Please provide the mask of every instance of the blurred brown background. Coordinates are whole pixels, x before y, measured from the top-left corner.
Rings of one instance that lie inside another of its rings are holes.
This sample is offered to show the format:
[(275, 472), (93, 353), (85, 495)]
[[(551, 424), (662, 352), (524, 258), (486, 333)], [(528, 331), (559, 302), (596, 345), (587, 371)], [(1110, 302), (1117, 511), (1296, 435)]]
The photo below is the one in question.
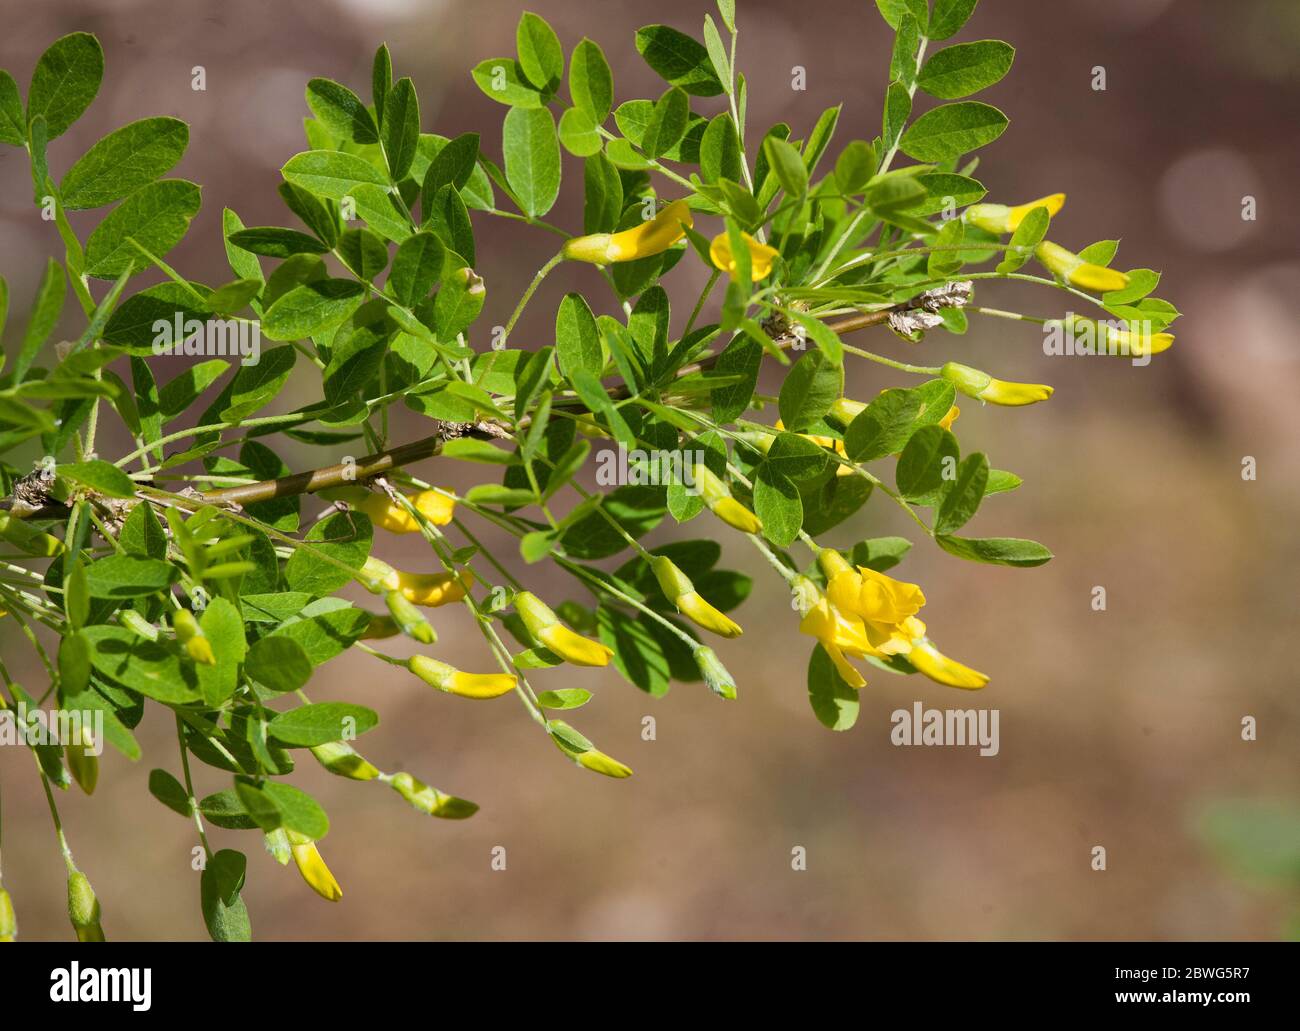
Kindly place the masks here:
[[(383, 788), (332, 779), (304, 755), (297, 781), (327, 805), (334, 829), (321, 846), (346, 895), (328, 906), (263, 851), (258, 836), (214, 830), (214, 843), (250, 853), (247, 899), (258, 938), (1263, 938), (1279, 936), (1300, 889), (1234, 879), (1192, 832), (1205, 800), (1268, 797), (1294, 804), (1299, 713), (1294, 662), (1297, 487), (1293, 405), (1300, 381), (1291, 305), (1300, 297), (1293, 128), (1300, 116), (1300, 7), (1290, 0), (986, 0), (958, 39), (1003, 38), (1020, 48), (1013, 73), (984, 97), (1011, 115), (1011, 130), (980, 154), (990, 199), (1017, 202), (1061, 189), (1071, 196), (1052, 233), (1067, 246), (1122, 235), (1119, 266), (1163, 269), (1162, 295), (1182, 308), (1176, 347), (1144, 369), (1105, 359), (1047, 359), (1033, 327), (978, 319), (965, 339), (935, 333), (916, 350), (882, 334), (868, 344), (905, 359), (960, 359), (1006, 378), (1054, 383), (1052, 402), (1021, 411), (962, 405), (961, 442), (1026, 478), (1018, 494), (990, 499), (970, 533), (1034, 537), (1056, 550), (1056, 560), (1034, 571), (973, 566), (920, 543), (896, 573), (925, 586), (929, 627), (945, 651), (993, 675), (980, 696), (874, 672), (854, 731), (833, 735), (811, 716), (804, 687), (808, 648), (778, 582), (729, 534), (726, 556), (756, 576), (755, 596), (738, 612), (748, 636), (717, 649), (740, 681), (741, 701), (727, 706), (694, 684), (652, 701), (608, 671), (556, 670), (536, 677), (538, 688), (586, 686), (598, 697), (571, 721), (638, 774), (619, 783), (570, 767), (513, 701), (477, 705), (436, 694), (362, 655), (336, 658), (312, 682), (313, 699), (348, 698), (381, 711), (363, 749), (386, 769), (405, 768), (484, 807), (465, 824), (424, 819)], [(332, 76), (368, 96), (370, 55), (386, 39), (398, 74), (415, 78), (426, 132), (482, 131), (484, 150), (499, 160), (502, 114), (468, 79), (480, 59), (512, 54), (518, 3), (447, 0), (104, 0), (4, 3), (0, 61), (25, 87), (36, 57), (58, 34), (93, 30), (106, 48), (106, 86), (83, 120), (50, 149), (56, 174), (104, 132), (134, 118), (169, 113), (192, 123), (190, 150), (175, 173), (204, 185), (204, 210), (170, 263), (198, 281), (225, 282), (219, 212), (230, 204), (248, 224), (296, 224), (275, 195), (279, 165), (300, 149), (306, 79)], [(192, 826), (148, 797), (149, 768), (178, 769), (171, 723), (154, 713), (139, 730), (146, 758), (135, 765), (110, 752), (96, 795), (59, 798), (75, 855), (98, 889), (110, 938), (202, 938)], [(740, 0), (740, 66), (751, 79), (750, 137), (784, 119), (802, 136), (825, 106), (845, 102), (836, 144), (877, 134), (890, 36), (868, 0)], [(68, 938), (62, 870), (28, 755), (0, 748), (5, 810), (3, 868), (25, 938)], [(699, 35), (705, 0), (606, 3), (530, 0), (569, 47), (588, 34), (607, 51), (619, 101), (663, 91), (632, 45), (635, 27), (660, 20)], [(0, 269), (12, 285), (11, 348), (46, 254), (62, 256), (53, 230), (33, 209), (24, 155), (0, 149)], [(555, 245), (546, 234), (474, 213), (490, 306), (471, 335), (479, 348)], [(930, 706), (999, 708), (1002, 752), (892, 747), (889, 714), (920, 699)], [(514, 339), (544, 341), (565, 289), (606, 296), (589, 268), (563, 269), (548, 280)], [(1030, 287), (982, 285), (981, 304), (1059, 315), (1063, 295)], [(470, 669), (487, 662), (462, 613), (438, 613), (444, 657)], [(830, 543), (908, 530), (883, 498), (829, 537)], [(706, 273), (690, 255), (668, 280), (678, 328)], [(552, 221), (581, 225), (580, 165), (566, 154), (566, 184)], [(863, 399), (898, 381), (861, 362), (850, 367), (850, 393)], [(26, 648), (7, 625), (0, 645), (26, 681), (39, 681)], [(465, 486), (482, 468), (419, 470)], [(702, 521), (650, 537), (713, 535), (718, 525)], [(418, 549), (386, 541), (386, 557), (417, 565)], [(281, 453), (298, 468), (320, 451), (288, 444)], [(226, 787), (224, 775), (200, 768), (200, 793)], [(1244, 715), (1258, 718), (1258, 742), (1239, 739)], [(807, 67), (807, 92), (791, 91), (791, 66)], [(1108, 871), (1089, 869), (1093, 845), (1108, 849)], [(1242, 196), (1257, 197), (1258, 221), (1241, 220)], [(1090, 610), (1093, 586), (1108, 589), (1108, 611)], [(207, 92), (190, 90), (192, 66), (206, 67)], [(657, 741), (640, 740), (642, 716), (657, 718)], [(509, 869), (492, 872), (490, 851), (505, 846)], [(1258, 459), (1258, 481), (1242, 482), (1245, 455)], [(793, 847), (807, 848), (808, 870), (791, 871)], [(1096, 65), (1106, 68), (1107, 91), (1090, 88)]]

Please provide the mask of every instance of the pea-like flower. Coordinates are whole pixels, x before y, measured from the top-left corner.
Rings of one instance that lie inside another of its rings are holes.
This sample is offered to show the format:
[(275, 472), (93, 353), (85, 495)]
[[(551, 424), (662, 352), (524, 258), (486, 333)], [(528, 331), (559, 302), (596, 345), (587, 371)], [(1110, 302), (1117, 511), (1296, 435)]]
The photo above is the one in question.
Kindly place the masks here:
[(897, 580), (865, 567), (854, 568), (837, 551), (822, 549), (817, 560), (828, 581), (824, 595), (809, 579), (801, 578), (798, 595), (803, 616), (799, 631), (817, 639), (832, 661), (843, 680), (855, 689), (865, 686), (866, 680), (848, 659), (904, 657), (922, 674), (944, 685), (973, 689), (985, 686), (988, 677), (941, 654), (928, 639), (926, 626), (916, 615), (926, 602), (919, 586)]
[(614, 234), (602, 233), (573, 238), (565, 242), (561, 252), (564, 258), (601, 265), (631, 261), (662, 253), (685, 236), (685, 227), (693, 227), (693, 218), (686, 200), (682, 199), (669, 204), (653, 218), (635, 227)]
[(67, 884), (67, 900), (69, 917), (79, 942), (106, 942), (101, 923), (101, 908), (96, 895), (87, 877), (80, 871), (75, 869), (70, 872)]
[(204, 636), (198, 622), (189, 609), (177, 609), (172, 616), (173, 627), (176, 637), (192, 660), (207, 665), (215, 665), (216, 660), (209, 640)]
[(1035, 250), (1035, 257), (1048, 270), (1068, 283), (1081, 289), (1102, 293), (1123, 289), (1129, 282), (1129, 277), (1124, 273), (1088, 262), (1078, 255), (1050, 241), (1042, 241)]
[(456, 572), (428, 573), (397, 572), (397, 589), (406, 600), (413, 604), (428, 607), (438, 607), (463, 600), (469, 587), (474, 583), (473, 574), (466, 568)]
[(1052, 396), (1054, 389), (1048, 385), (1001, 381), (982, 371), (959, 363), (949, 362), (942, 367), (941, 375), (963, 393), (986, 402), (1006, 406), (1023, 406), (1046, 400)]
[(694, 468), (694, 481), (705, 504), (715, 516), (734, 528), (748, 534), (756, 534), (762, 531), (763, 525), (760, 519), (732, 496), (725, 483), (720, 479), (702, 462), (697, 462)]
[(964, 221), (994, 234), (1001, 235), (1015, 232), (1025, 217), (1034, 209), (1040, 207), (1046, 207), (1050, 217), (1054, 217), (1064, 206), (1067, 196), (1063, 193), (1058, 193), (1016, 206), (981, 203), (968, 207), (963, 216)]
[(539, 644), (571, 664), (581, 666), (602, 667), (607, 665), (613, 656), (613, 651), (602, 643), (582, 636), (562, 624), (554, 611), (532, 593), (524, 591), (515, 596), (515, 608), (529, 633)]
[[(749, 253), (752, 282), (758, 282), (770, 275), (775, 260), (779, 255), (779, 251), (768, 245), (760, 242), (749, 234), (741, 232), (742, 237)], [(714, 237), (710, 246), (710, 259), (716, 268), (729, 274), (733, 280), (737, 278), (737, 269), (728, 232), (723, 232)]]
[[(368, 491), (351, 505), (368, 516), (376, 527), (395, 534), (413, 533), (420, 531), (420, 524), (405, 507), (394, 501), (385, 494)], [(441, 526), (450, 523), (454, 515), (456, 502), (454, 498), (437, 490), (430, 489), (406, 497), (412, 505), (432, 525)]]
[(289, 829), (288, 836), (293, 858), (298, 869), (306, 883), (320, 896), (327, 901), (336, 902), (342, 898), (342, 891), (337, 881), (321, 856), (313, 839)]
[(741, 627), (699, 595), (689, 577), (666, 556), (654, 557), (650, 566), (663, 592), (680, 612), (698, 626), (726, 638), (736, 638), (744, 632)]
[(442, 691), (467, 698), (482, 700), (497, 698), (515, 689), (517, 679), (514, 675), (506, 673), (475, 674), (463, 672), (447, 664), (423, 655), (414, 655), (406, 663), (408, 669), (428, 684)]

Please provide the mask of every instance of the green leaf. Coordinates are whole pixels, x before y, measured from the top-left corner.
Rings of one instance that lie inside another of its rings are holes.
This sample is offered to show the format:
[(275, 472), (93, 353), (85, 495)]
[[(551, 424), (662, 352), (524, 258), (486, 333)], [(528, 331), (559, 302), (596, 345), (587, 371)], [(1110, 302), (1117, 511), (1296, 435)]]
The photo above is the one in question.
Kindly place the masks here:
[(881, 143), (887, 149), (892, 147), (897, 143), (911, 113), (912, 105), (912, 97), (906, 86), (899, 82), (892, 82), (887, 91), (882, 117), (882, 126)]
[(944, 550), (960, 558), (972, 561), (1018, 567), (1030, 567), (1042, 565), (1054, 556), (1046, 547), (1034, 541), (1015, 538), (995, 538), (973, 539), (941, 534), (934, 538)]
[(89, 684), (91, 665), (91, 646), (89, 640), (79, 632), (74, 632), (60, 639), (58, 655), (58, 665), (60, 696), (66, 698), (83, 693)]
[(865, 539), (854, 546), (851, 557), (852, 563), (857, 566), (863, 566), (883, 573), (898, 564), (912, 546), (911, 542), (905, 538), (896, 536)]
[(218, 413), (223, 422), (237, 423), (272, 400), (281, 390), (294, 364), (297, 352), (290, 346), (267, 349), (263, 351), (258, 364), (241, 367), (227, 389), (217, 401), (225, 405)]
[(26, 123), (22, 100), (16, 82), (7, 71), (0, 70), (0, 141), (19, 148), (26, 145)]
[(243, 618), (236, 606), (224, 597), (216, 597), (206, 606), (199, 620), (200, 626), (213, 651), (215, 665), (197, 664), (196, 671), (205, 702), (213, 707), (219, 705), (234, 694), (239, 685), (239, 672), (248, 651)]
[(947, 486), (934, 520), (934, 531), (939, 534), (949, 534), (959, 529), (974, 516), (984, 497), (989, 476), (989, 468), (986, 456), (981, 453), (975, 453), (960, 461), (956, 471), (956, 479)]
[(945, 40), (956, 34), (968, 21), (976, 6), (978, 0), (934, 0), (933, 9), (929, 21), (928, 36), (933, 40)]
[(582, 689), (571, 688), (545, 691), (539, 693), (537, 697), (538, 703), (544, 708), (554, 710), (561, 710), (577, 708), (585, 704), (593, 697), (591, 692)]
[(929, 256), (927, 263), (927, 275), (935, 279), (943, 279), (959, 271), (963, 263), (961, 250), (946, 249), (960, 247), (965, 237), (965, 224), (957, 217), (944, 222), (934, 240), (935, 249)]
[(955, 214), (958, 209), (980, 201), (987, 193), (983, 185), (975, 179), (952, 173), (931, 172), (918, 175), (914, 180), (927, 191), (925, 199), (909, 209), (909, 213), (921, 217), (947, 210)]
[(816, 443), (799, 434), (782, 431), (773, 439), (766, 457), (766, 464), (773, 470), (794, 481), (800, 481), (817, 478), (823, 473), (830, 460), (826, 451)]
[(300, 646), (313, 666), (318, 666), (343, 652), (362, 636), (369, 625), (371, 617), (365, 610), (357, 608), (338, 598), (321, 598), (301, 608), (273, 632), (271, 636), (289, 638)]
[(128, 554), (156, 559), (165, 558), (167, 539), (165, 533), (150, 504), (139, 504), (133, 508), (124, 523), (119, 538), (119, 543)]
[(187, 146), (189, 131), (185, 122), (169, 117), (155, 117), (130, 123), (99, 140), (69, 169), (61, 184), (60, 191), (64, 207), (71, 210), (99, 207), (119, 200), (163, 175), (179, 161)]
[(840, 677), (830, 657), (819, 644), (810, 657), (807, 673), (808, 696), (811, 706), (818, 720), (829, 729), (836, 731), (850, 730), (857, 720), (860, 706), (859, 691), (851, 687)]
[(510, 58), (492, 58), (479, 63), (472, 71), (472, 79), (489, 98), (514, 107), (539, 108), (543, 106), (542, 94), (529, 83), (519, 63)]
[(67, 291), (67, 280), (62, 266), (53, 259), (48, 259), (18, 354), (15, 360), (13, 374), (15, 382), (21, 382), (42, 346), (58, 324)]
[(968, 96), (1001, 80), (1011, 68), (1015, 53), (1015, 48), (1004, 42), (993, 39), (955, 45), (939, 51), (927, 60), (917, 80), (918, 87), (937, 99), (952, 100)]
[(1046, 207), (1037, 207), (1027, 213), (1015, 230), (1009, 242), (1005, 258), (996, 266), (996, 271), (1001, 274), (1016, 272), (1025, 265), (1032, 256), (1035, 248), (1045, 237), (1050, 224), (1050, 216)]
[(108, 497), (121, 498), (134, 498), (136, 489), (136, 485), (125, 472), (109, 463), (101, 460), (93, 460), (85, 462), (65, 464), (57, 467), (57, 472), (62, 476)]
[(60, 38), (41, 55), (34, 69), (28, 95), (27, 124), (43, 117), (49, 140), (56, 139), (82, 114), (97, 95), (103, 76), (104, 62), (102, 49), (97, 39), (89, 33), (77, 32)]
[[(378, 714), (369, 708), (347, 703), (331, 702), (304, 705), (274, 717), (269, 724), (270, 735), (281, 744), (291, 747), (312, 747), (341, 740), (351, 741), (354, 737), (375, 727), (379, 721)], [(278, 640), (273, 637), (266, 640)]]
[(613, 99), (613, 80), (611, 70), (600, 46), (585, 36), (575, 47), (570, 59), (569, 80), (570, 95), (576, 107), (586, 112), (593, 122), (598, 125), (604, 122), (611, 110)]
[(152, 642), (138, 637), (131, 631), (121, 627), (98, 625), (87, 627), (81, 631), (92, 642), (92, 666), (102, 675), (146, 696), (168, 704), (195, 702), (200, 696), (193, 662), (183, 661), (171, 642), (162, 641)]
[(834, 365), (820, 352), (810, 352), (799, 359), (790, 370), (782, 386), (779, 399), (779, 411), (786, 430), (794, 432), (802, 431), (822, 418), (843, 392), (843, 368)]
[(696, 96), (715, 96), (724, 92), (724, 87), (712, 65), (707, 49), (695, 39), (666, 25), (657, 24), (640, 28), (636, 34), (636, 48), (648, 65), (665, 80)]
[(843, 344), (836, 332), (819, 319), (805, 312), (791, 310), (789, 314), (805, 331), (817, 346), (829, 365), (839, 368), (842, 364), (843, 352)]
[(319, 596), (330, 595), (355, 578), (348, 570), (359, 570), (369, 554), (373, 531), (370, 521), (357, 513), (339, 513), (315, 523), (304, 539), (310, 548), (297, 548), (284, 567), (285, 581), (289, 590), (304, 591)]
[(730, 59), (725, 45), (715, 23), (710, 15), (706, 14), (704, 22), (704, 42), (713, 68), (719, 80), (726, 88), (732, 79)]
[(312, 78), (308, 83), (306, 90), (306, 101), (313, 113), (336, 137), (360, 144), (372, 144), (380, 141), (373, 116), (357, 95), (344, 85), (326, 78)]
[(979, 102), (966, 101), (941, 106), (925, 113), (910, 126), (900, 141), (900, 147), (906, 154), (920, 161), (944, 162), (993, 142), (1004, 132), (1008, 124), (1008, 118), (997, 108)]
[(235, 791), (248, 814), (264, 830), (273, 830), (281, 827), (295, 831), (315, 840), (325, 836), (329, 829), (329, 821), (324, 811), (312, 797), (302, 790), (282, 781), (266, 780), (259, 783), (247, 777), (236, 777)]
[(756, 468), (753, 479), (754, 484), (753, 497), (754, 510), (763, 524), (762, 534), (770, 541), (780, 547), (787, 547), (796, 539), (803, 520), (803, 507), (798, 489), (792, 481), (765, 461)]
[(701, 139), (700, 152), (700, 175), (703, 182), (711, 184), (721, 179), (740, 181), (743, 176), (743, 157), (735, 124), (728, 113), (724, 112), (711, 119)]
[(689, 97), (685, 91), (677, 87), (672, 87), (661, 96), (654, 106), (641, 140), (641, 147), (648, 157), (657, 158), (666, 154), (684, 137), (691, 114)]
[(448, 249), (457, 253), (472, 266), (475, 256), (475, 245), (472, 225), (465, 205), (460, 194), (450, 183), (441, 187), (433, 196), (428, 206), (425, 226), (441, 239)]
[(368, 184), (382, 188), (387, 193), (388, 183), (385, 174), (369, 162), (356, 155), (334, 151), (314, 150), (295, 154), (280, 170), (285, 180), (318, 196), (339, 200), (349, 195), (361, 184)]
[(856, 416), (845, 432), (845, 447), (847, 456), (854, 462), (866, 462), (896, 453), (906, 444), (920, 410), (920, 400), (912, 390), (895, 388), (884, 391)]
[(236, 850), (220, 849), (209, 859), (201, 875), (201, 909), (206, 927), (213, 942), (247, 942), (252, 940), (251, 926), (246, 905), (242, 899), (241, 892), (245, 877), (246, 857)]
[(385, 289), (400, 304), (411, 309), (428, 296), (441, 277), (445, 258), (445, 248), (437, 236), (430, 232), (418, 232), (402, 242), (397, 249)]
[(108, 556), (91, 563), (86, 569), (87, 587), (91, 597), (121, 599), (148, 595), (167, 588), (179, 578), (179, 572), (173, 564), (161, 560), (122, 554)]
[(150, 771), (147, 788), (156, 799), (179, 815), (189, 819), (193, 814), (187, 791), (174, 776), (165, 770), (157, 768)]
[(325, 254), (330, 248), (315, 238), (299, 231), (287, 228), (267, 226), (243, 229), (230, 234), (227, 238), (231, 244), (253, 254), (278, 258), (287, 258), (296, 254)]
[(1109, 292), (1103, 295), (1102, 302), (1107, 306), (1131, 304), (1146, 297), (1159, 285), (1161, 274), (1150, 269), (1134, 269), (1127, 273), (1129, 280), (1129, 284), (1120, 290)]
[(386, 98), (380, 133), (392, 180), (397, 183), (406, 176), (415, 158), (419, 137), (419, 104), (411, 78), (403, 77), (395, 85)]
[(588, 234), (614, 231), (623, 209), (623, 190), (619, 172), (604, 154), (596, 154), (584, 161), (584, 232)]
[(527, 80), (544, 94), (554, 93), (562, 80), (564, 69), (564, 54), (559, 40), (551, 26), (541, 17), (530, 12), (524, 12), (519, 21), (516, 33), (516, 43), (520, 66)]
[[(286, 636), (272, 635), (257, 641), (249, 650), (245, 664), (245, 673), (262, 686), (273, 692), (282, 693), (298, 690), (309, 681), (313, 671), (312, 663), (299, 643)], [(340, 735), (336, 734), (323, 740), (336, 740)]]
[(846, 194), (858, 193), (875, 173), (878, 166), (877, 155), (870, 144), (861, 140), (854, 140), (845, 147), (836, 162), (835, 179), (842, 192)]
[(565, 110), (560, 120), (558, 130), (559, 138), (565, 149), (575, 156), (585, 158), (599, 153), (602, 148), (602, 139), (595, 123), (587, 112), (576, 107)]
[(960, 452), (955, 438), (949, 431), (933, 424), (919, 428), (911, 437), (901, 453), (896, 470), (896, 483), (901, 494), (906, 498), (918, 498), (938, 489), (953, 478), (948, 473), (950, 469), (954, 472)]
[(133, 273), (149, 266), (151, 262), (130, 243), (132, 239), (157, 257), (164, 257), (184, 236), (201, 203), (200, 188), (186, 180), (163, 180), (143, 186), (110, 212), (91, 234), (85, 248), (86, 274), (97, 278), (116, 279), (129, 268)]
[(927, 0), (876, 0), (876, 4), (882, 16), (892, 29), (897, 31), (907, 15), (911, 15), (923, 30), (927, 26), (929, 15)]
[(775, 136), (768, 136), (764, 142), (764, 150), (771, 166), (787, 196), (793, 199), (801, 197), (806, 194), (808, 187), (808, 171), (800, 154), (790, 143)]
[(440, 188), (448, 184), (458, 191), (464, 190), (476, 170), (480, 138), (478, 133), (469, 132), (451, 139), (439, 150), (430, 163), (422, 184), (421, 197), (426, 209)]
[(555, 328), (556, 340), (556, 351), (561, 371), (568, 378), (578, 369), (583, 369), (595, 376), (600, 376), (604, 365), (599, 331), (594, 317), (586, 301), (580, 294), (570, 293), (564, 297), (557, 312)]
[(503, 148), (507, 180), (519, 199), (525, 213), (535, 218), (545, 215), (555, 203), (560, 187), (560, 153), (553, 117), (548, 110), (514, 107), (505, 116), (503, 131)]
[(296, 286), (277, 300), (265, 311), (262, 323), (262, 332), (269, 340), (284, 341), (303, 339), (333, 329), (350, 317), (365, 300), (365, 287), (354, 280), (326, 279)]

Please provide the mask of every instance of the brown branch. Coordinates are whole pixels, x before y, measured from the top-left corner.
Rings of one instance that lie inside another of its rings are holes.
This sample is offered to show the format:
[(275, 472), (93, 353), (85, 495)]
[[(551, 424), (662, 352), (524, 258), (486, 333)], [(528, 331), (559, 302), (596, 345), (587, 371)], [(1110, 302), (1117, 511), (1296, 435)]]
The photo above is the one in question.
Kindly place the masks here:
[[(507, 439), (511, 434), (496, 424), (484, 421), (475, 423), (438, 422), (436, 432), (424, 438), (364, 457), (353, 463), (341, 463), (273, 479), (194, 494), (194, 500), (213, 505), (246, 505), (276, 498), (309, 494), (353, 483), (362, 483), (398, 468), (438, 455), (446, 441), (459, 438), (490, 439)], [(839, 335), (887, 323), (892, 313), (915, 307), (921, 296), (881, 311), (852, 315), (828, 322), (827, 326)], [(721, 356), (721, 351), (683, 367), (677, 372), (679, 377), (709, 370), (715, 366)], [(67, 513), (66, 506), (52, 502), (25, 514), (25, 518), (53, 518)], [(787, 333), (775, 340), (782, 351), (793, 346), (799, 338)], [(620, 400), (629, 396), (627, 386), (610, 390), (610, 397)]]

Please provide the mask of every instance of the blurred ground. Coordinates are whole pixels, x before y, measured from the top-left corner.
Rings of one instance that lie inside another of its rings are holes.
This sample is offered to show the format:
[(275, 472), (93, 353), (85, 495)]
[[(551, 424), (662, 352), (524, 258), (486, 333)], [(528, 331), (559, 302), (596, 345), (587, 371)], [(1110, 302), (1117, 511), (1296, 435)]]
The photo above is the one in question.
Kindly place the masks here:
[[(215, 831), (215, 842), (249, 851), (248, 902), (259, 938), (1263, 938), (1278, 936), (1298, 892), (1233, 880), (1188, 830), (1204, 799), (1268, 795), (1295, 804), (1295, 746), (1300, 727), (1294, 668), (1297, 475), (1293, 402), (1300, 380), (1291, 307), (1300, 291), (1292, 127), (1300, 114), (1300, 7), (1289, 1), (986, 0), (960, 39), (1003, 38), (1020, 48), (1015, 69), (986, 96), (1012, 116), (1011, 130), (982, 153), (990, 199), (1017, 201), (1063, 189), (1071, 197), (1052, 234), (1070, 246), (1123, 235), (1119, 265), (1162, 268), (1161, 294), (1183, 309), (1175, 348), (1145, 369), (1098, 359), (1046, 359), (1031, 327), (978, 321), (962, 341), (936, 333), (919, 349), (873, 337), (888, 354), (957, 358), (1005, 377), (1056, 384), (1051, 404), (1020, 410), (962, 408), (961, 440), (1027, 480), (1019, 493), (989, 501), (971, 534), (1034, 537), (1058, 555), (1036, 571), (974, 566), (919, 545), (897, 573), (926, 586), (926, 620), (943, 648), (994, 677), (976, 698), (916, 679), (872, 675), (857, 728), (836, 736), (811, 717), (803, 684), (808, 651), (784, 597), (747, 551), (728, 541), (728, 556), (759, 578), (755, 596), (739, 613), (749, 635), (718, 650), (741, 683), (741, 702), (726, 706), (698, 686), (680, 686), (656, 703), (609, 673), (562, 670), (537, 678), (542, 687), (588, 686), (599, 696), (574, 722), (638, 774), (618, 783), (571, 768), (517, 706), (459, 703), (360, 655), (337, 658), (313, 681), (313, 697), (358, 700), (382, 712), (366, 753), (482, 804), (481, 814), (460, 825), (421, 818), (385, 789), (333, 779), (306, 760), (298, 781), (329, 808), (334, 829), (321, 848), (347, 893), (339, 906), (322, 904), (247, 835)], [(148, 114), (172, 114), (192, 122), (191, 148), (176, 173), (204, 184), (204, 212), (170, 262), (196, 280), (224, 282), (219, 211), (234, 206), (249, 225), (289, 223), (275, 192), (280, 164), (300, 149), (305, 80), (323, 74), (366, 91), (374, 46), (387, 39), (398, 72), (416, 79), (426, 132), (483, 131), (486, 152), (499, 157), (501, 108), (482, 96), (466, 74), (476, 61), (512, 52), (517, 3), (386, 0), (177, 3), (128, 0), (19, 4), (4, 0), (0, 63), (25, 85), (36, 55), (60, 33), (94, 30), (107, 50), (106, 88), (82, 122), (50, 150), (57, 170), (109, 128)], [(71, 793), (59, 800), (76, 856), (98, 889), (111, 938), (202, 938), (190, 826), (147, 796), (149, 767), (177, 768), (172, 725), (154, 715), (139, 731), (147, 758), (135, 766), (110, 754), (93, 800)], [(740, 0), (741, 66), (751, 78), (750, 135), (781, 119), (803, 133), (825, 106), (845, 101), (837, 144), (875, 134), (887, 75), (888, 33), (866, 0), (797, 4)], [(61, 868), (27, 755), (3, 748), (4, 872), (25, 938), (67, 938)], [(584, 34), (600, 41), (614, 66), (619, 100), (663, 91), (633, 50), (633, 29), (660, 20), (697, 34), (708, 3), (679, 0), (610, 4), (531, 0), (570, 47)], [(0, 266), (22, 313), (56, 236), (33, 212), (26, 166), (10, 148), (0, 151)], [(1001, 754), (891, 746), (889, 714), (921, 698), (928, 706), (989, 706), (1001, 710)], [(554, 241), (475, 214), (490, 303), (477, 331), (502, 320)], [(590, 269), (551, 276), (514, 339), (545, 338), (562, 292), (592, 285)], [(482, 656), (459, 613), (438, 617), (447, 659), (472, 668)], [(1056, 294), (986, 285), (981, 303), (1055, 315)], [(833, 543), (908, 529), (878, 498)], [(580, 222), (579, 165), (566, 155), (566, 186), (553, 221)], [(31, 682), (38, 676), (10, 625), (0, 632), (5, 657)], [(849, 392), (864, 398), (895, 381), (854, 365)], [(668, 282), (692, 299), (705, 273), (688, 259)], [(791, 66), (808, 68), (808, 91), (790, 91)], [(208, 92), (189, 90), (192, 66), (206, 66)], [(1244, 715), (1258, 718), (1259, 741), (1240, 741)], [(1258, 221), (1240, 220), (1243, 195), (1257, 197)], [(640, 740), (642, 716), (656, 716), (657, 741)], [(201, 772), (201, 793), (225, 787), (221, 774)], [(1108, 611), (1090, 610), (1093, 586), (1107, 588)], [(1107, 848), (1108, 870), (1089, 869), (1094, 845)], [(1242, 482), (1245, 455), (1258, 459), (1258, 481)], [(505, 846), (508, 869), (492, 872), (490, 850)], [(790, 870), (794, 847), (807, 848), (807, 871)], [(1095, 65), (1107, 69), (1107, 91), (1091, 89)]]

